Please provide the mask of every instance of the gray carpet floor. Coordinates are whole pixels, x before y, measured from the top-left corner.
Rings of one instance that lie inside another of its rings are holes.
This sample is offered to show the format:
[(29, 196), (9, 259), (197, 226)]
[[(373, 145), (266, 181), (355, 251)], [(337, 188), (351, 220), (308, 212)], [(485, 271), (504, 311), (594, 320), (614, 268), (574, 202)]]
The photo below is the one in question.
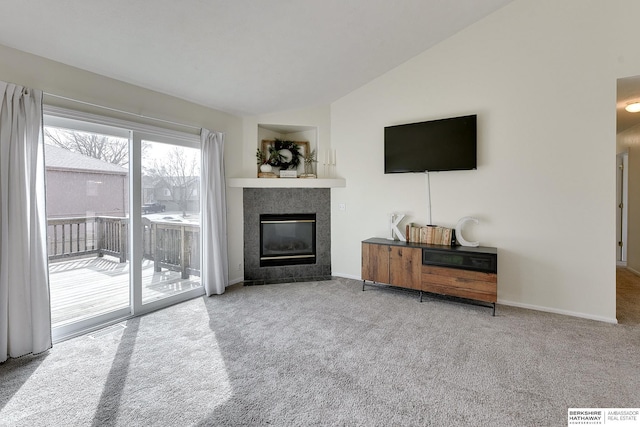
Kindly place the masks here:
[(363, 292), (359, 280), (336, 279), (328, 281), (257, 286), (232, 285), (224, 295), (193, 300), (59, 344), (45, 354), (10, 360), (0, 366), (0, 426), (190, 426), (253, 425), (297, 426), (320, 425), (387, 426), (566, 426), (568, 407), (640, 407), (640, 330), (637, 325), (616, 325), (498, 305), (496, 318), (488, 308), (429, 298), (420, 303), (416, 294), (372, 287)]

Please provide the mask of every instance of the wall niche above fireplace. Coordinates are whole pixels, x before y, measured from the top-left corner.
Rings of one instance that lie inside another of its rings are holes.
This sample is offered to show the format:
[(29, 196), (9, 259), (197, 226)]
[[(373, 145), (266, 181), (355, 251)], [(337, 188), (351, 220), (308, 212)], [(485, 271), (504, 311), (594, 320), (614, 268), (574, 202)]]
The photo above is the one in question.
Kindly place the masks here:
[[(262, 150), (268, 156), (268, 152), (266, 148), (267, 141), (271, 141), (268, 145), (273, 145), (272, 141), (278, 140), (285, 141), (295, 141), (300, 144), (299, 153), (303, 155), (309, 154), (310, 150), (318, 150), (318, 128), (314, 126), (271, 124), (259, 123), (257, 127), (257, 133), (258, 139), (257, 144), (257, 148)], [(304, 173), (304, 163), (302, 160), (297, 168), (298, 177)]]

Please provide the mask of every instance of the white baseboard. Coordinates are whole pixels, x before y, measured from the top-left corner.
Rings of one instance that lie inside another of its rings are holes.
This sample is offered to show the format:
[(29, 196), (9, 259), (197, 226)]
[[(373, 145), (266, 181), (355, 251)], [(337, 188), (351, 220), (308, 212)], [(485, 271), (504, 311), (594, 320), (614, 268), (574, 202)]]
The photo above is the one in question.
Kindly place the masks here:
[(244, 281), (244, 277), (240, 277), (240, 278), (229, 279), (228, 285), (226, 286), (230, 286), (240, 282)]
[(336, 272), (332, 273), (332, 276), (350, 279), (357, 280), (362, 280), (360, 276), (356, 276), (343, 273), (334, 273)]
[(616, 318), (612, 318), (600, 316), (596, 316), (584, 313), (577, 312), (546, 307), (510, 301), (499, 299), (497, 304), (499, 304), (540, 311), (582, 318), (614, 324), (617, 324), (618, 322)]
[(635, 274), (636, 275), (640, 276), (640, 272), (639, 272), (636, 270), (632, 268), (627, 266), (626, 269), (631, 272)]

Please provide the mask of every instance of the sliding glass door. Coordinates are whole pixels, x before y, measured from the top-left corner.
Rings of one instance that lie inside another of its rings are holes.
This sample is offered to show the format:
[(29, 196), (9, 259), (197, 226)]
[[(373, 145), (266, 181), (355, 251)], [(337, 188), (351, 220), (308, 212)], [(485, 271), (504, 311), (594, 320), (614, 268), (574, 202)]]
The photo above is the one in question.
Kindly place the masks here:
[(176, 295), (201, 289), (200, 270), (200, 149), (173, 144), (143, 140), (141, 157), (142, 173), (141, 187), (142, 205), (141, 214), (143, 253), (141, 262), (142, 276), (142, 305), (149, 304), (159, 300), (170, 299)]
[(53, 330), (63, 335), (105, 320), (130, 315), (130, 267), (128, 245), (129, 191), (130, 186), (129, 159), (129, 131), (71, 121), (48, 120), (45, 129), (45, 150), (47, 230), (52, 319)]
[(54, 340), (74, 335), (122, 319), (184, 300), (204, 293), (200, 281), (200, 150), (198, 138), (156, 129), (148, 130), (102, 123), (96, 117), (86, 120), (45, 114), (45, 161), (47, 190), (48, 242), (52, 319)]

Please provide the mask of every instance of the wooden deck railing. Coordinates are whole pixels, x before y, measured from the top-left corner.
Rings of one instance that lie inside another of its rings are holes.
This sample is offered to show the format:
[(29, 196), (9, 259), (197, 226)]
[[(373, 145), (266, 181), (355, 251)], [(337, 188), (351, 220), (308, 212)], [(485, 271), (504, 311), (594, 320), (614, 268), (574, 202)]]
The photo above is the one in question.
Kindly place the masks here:
[(76, 218), (70, 218), (48, 219), (48, 231), (47, 229), (49, 259), (52, 260), (88, 254), (98, 253), (99, 241), (98, 233), (96, 225), (96, 217), (78, 217)]
[(199, 249), (200, 231), (199, 225), (191, 225), (166, 222), (150, 222), (145, 224), (143, 233), (144, 251), (143, 257), (154, 260), (155, 271), (159, 272), (163, 268), (181, 272), (183, 278), (187, 278), (191, 275), (200, 276), (200, 253)]
[(99, 216), (101, 217), (96, 217), (98, 233), (98, 250), (99, 256), (110, 255), (119, 258), (120, 262), (125, 262), (128, 255), (128, 226), (129, 222), (128, 218)]
[[(54, 260), (94, 254), (98, 256), (109, 255), (117, 258), (124, 263), (128, 257), (128, 238), (129, 218), (102, 216), (95, 217), (81, 217), (48, 219), (49, 260)], [(187, 278), (191, 275), (200, 276), (200, 254), (199, 250), (200, 230), (199, 225), (189, 224), (180, 224), (163, 221), (151, 221), (144, 217), (143, 222), (143, 258), (154, 260), (155, 270), (159, 272), (163, 268), (181, 272), (182, 277)]]

